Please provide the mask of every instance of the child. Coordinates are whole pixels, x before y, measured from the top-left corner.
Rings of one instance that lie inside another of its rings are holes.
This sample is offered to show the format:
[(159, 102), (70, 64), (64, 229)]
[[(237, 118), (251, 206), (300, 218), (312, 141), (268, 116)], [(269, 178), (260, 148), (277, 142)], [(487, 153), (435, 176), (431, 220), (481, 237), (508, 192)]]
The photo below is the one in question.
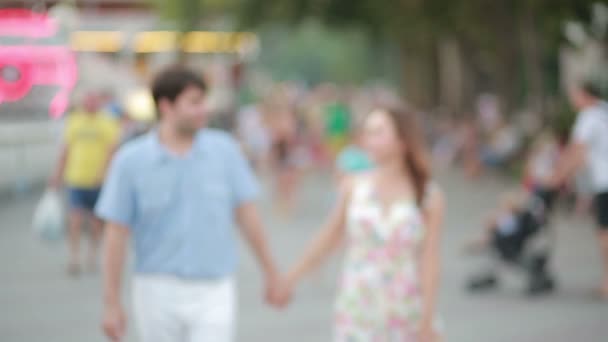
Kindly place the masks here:
[[(546, 228), (556, 192), (547, 189), (548, 178), (559, 157), (559, 146), (554, 136), (549, 133), (543, 133), (533, 146), (526, 168), (526, 174), (524, 180), (524, 188), (503, 195), (498, 209), (488, 219), (485, 226), (485, 233), (481, 240), (472, 243), (469, 249), (474, 250), (488, 249), (492, 256), (503, 262), (522, 267), (527, 271), (529, 276), (528, 293), (533, 294), (539, 294), (552, 291), (554, 287), (554, 281), (547, 272), (546, 265), (550, 253)], [(485, 271), (480, 275), (472, 278), (468, 285), (471, 290), (481, 290), (495, 287), (497, 283), (496, 271), (493, 264), (491, 269)]]

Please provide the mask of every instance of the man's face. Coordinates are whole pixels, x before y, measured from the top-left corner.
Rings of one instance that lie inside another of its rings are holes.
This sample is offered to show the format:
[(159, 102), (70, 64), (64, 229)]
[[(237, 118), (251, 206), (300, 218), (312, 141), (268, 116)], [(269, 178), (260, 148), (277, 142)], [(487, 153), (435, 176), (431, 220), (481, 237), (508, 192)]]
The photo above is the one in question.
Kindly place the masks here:
[(185, 88), (185, 89), (176, 99), (173, 103), (167, 102), (163, 114), (167, 116), (167, 120), (171, 121), (177, 132), (183, 135), (189, 136), (193, 135), (206, 125), (207, 117), (205, 97), (205, 93), (199, 88), (193, 85)]
[(568, 93), (571, 104), (576, 110), (582, 110), (586, 107), (587, 103), (587, 97), (584, 91), (578, 87), (574, 87), (570, 89)]
[(90, 93), (85, 96), (83, 103), (84, 110), (89, 113), (96, 113), (100, 110), (101, 106), (101, 99), (99, 95), (95, 93)]

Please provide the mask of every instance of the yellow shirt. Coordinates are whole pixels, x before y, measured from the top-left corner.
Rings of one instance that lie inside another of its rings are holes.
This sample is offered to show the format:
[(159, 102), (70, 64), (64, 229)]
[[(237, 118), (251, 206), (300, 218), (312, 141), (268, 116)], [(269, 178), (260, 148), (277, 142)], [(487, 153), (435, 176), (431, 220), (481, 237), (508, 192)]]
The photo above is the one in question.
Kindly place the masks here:
[(106, 164), (114, 147), (117, 143), (120, 135), (120, 129), (118, 123), (113, 119), (107, 115), (100, 113), (92, 115), (79, 112), (75, 112), (70, 115), (68, 119), (65, 134), (65, 140), (68, 150), (64, 180), (68, 186), (80, 188), (94, 188), (100, 186), (103, 178)]

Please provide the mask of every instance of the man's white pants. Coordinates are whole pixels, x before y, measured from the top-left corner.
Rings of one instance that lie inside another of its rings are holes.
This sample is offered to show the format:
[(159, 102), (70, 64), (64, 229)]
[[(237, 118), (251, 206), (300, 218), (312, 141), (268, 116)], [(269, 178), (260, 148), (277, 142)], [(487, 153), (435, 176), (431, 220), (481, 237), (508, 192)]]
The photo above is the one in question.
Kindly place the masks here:
[(184, 280), (167, 276), (135, 276), (133, 283), (134, 314), (137, 328), (141, 342), (232, 342), (234, 334), (236, 296), (234, 280), (230, 278), (213, 281), (200, 281)]

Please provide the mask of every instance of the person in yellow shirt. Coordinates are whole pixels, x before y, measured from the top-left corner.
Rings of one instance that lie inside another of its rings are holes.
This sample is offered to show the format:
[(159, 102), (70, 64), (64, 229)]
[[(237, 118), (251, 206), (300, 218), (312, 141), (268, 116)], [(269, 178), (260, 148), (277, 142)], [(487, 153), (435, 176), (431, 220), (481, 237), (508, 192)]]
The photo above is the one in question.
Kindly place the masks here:
[(95, 270), (97, 263), (97, 254), (102, 231), (102, 222), (92, 214), (102, 186), (108, 164), (120, 138), (120, 127), (116, 120), (101, 111), (101, 100), (100, 95), (92, 92), (86, 95), (84, 99), (82, 109), (74, 111), (68, 117), (63, 138), (64, 142), (57, 168), (54, 175), (51, 179), (51, 187), (58, 189), (63, 183), (67, 190), (70, 210), (69, 215), (69, 256), (68, 272), (72, 275), (79, 275), (81, 267), (80, 255), (80, 238), (82, 226), (88, 218), (90, 225), (91, 244), (89, 263), (90, 270)]

